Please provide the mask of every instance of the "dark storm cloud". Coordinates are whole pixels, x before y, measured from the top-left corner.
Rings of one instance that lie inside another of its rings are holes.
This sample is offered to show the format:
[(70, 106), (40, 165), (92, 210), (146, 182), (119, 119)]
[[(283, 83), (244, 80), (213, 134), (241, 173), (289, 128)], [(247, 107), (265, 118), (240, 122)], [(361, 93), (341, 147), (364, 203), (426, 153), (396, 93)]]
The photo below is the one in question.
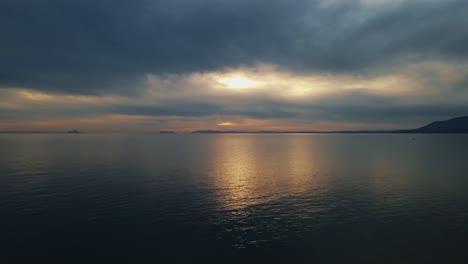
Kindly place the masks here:
[(465, 59), (468, 54), (468, 29), (468, 2), (464, 0), (422, 1), (408, 1), (398, 6), (388, 7), (384, 5), (367, 10), (358, 0), (343, 1), (338, 4), (323, 5), (322, 1), (299, 0), (294, 1), (274, 0), (135, 0), (131, 1), (117, 0), (2, 0), (0, 4), (0, 87), (10, 86), (75, 93), (132, 93), (142, 82), (147, 74), (181, 74), (217, 70), (224, 68), (265, 63), (280, 65), (296, 71), (357, 71), (388, 63), (403, 56), (452, 57)]
[(362, 25), (347, 35), (347, 45), (351, 45), (365, 61), (372, 61), (379, 62), (383, 59), (388, 59), (395, 55), (445, 57), (459, 58), (466, 59), (468, 52), (468, 31), (465, 26), (468, 22), (468, 1), (460, 0), (449, 0), (447, 1), (409, 1), (395, 9), (383, 10), (377, 15), (373, 16)]
[[(97, 89), (108, 88), (131, 88), (129, 84), (120, 83), (142, 80), (146, 73), (182, 73), (217, 69), (219, 67), (253, 63), (258, 59), (254, 54), (265, 57), (269, 54), (282, 54), (282, 41), (289, 37), (287, 31), (295, 28), (295, 15), (304, 16), (298, 7), (283, 1), (218, 1), (206, 0), (198, 1), (166, 0), (107, 1), (103, 0), (55, 1), (11, 1), (7, 0), (0, 3), (1, 30), (2, 40), (0, 46), (2, 61), (0, 72), (0, 85), (25, 86), (36, 88), (90, 92)], [(272, 45), (263, 45), (270, 41)]]

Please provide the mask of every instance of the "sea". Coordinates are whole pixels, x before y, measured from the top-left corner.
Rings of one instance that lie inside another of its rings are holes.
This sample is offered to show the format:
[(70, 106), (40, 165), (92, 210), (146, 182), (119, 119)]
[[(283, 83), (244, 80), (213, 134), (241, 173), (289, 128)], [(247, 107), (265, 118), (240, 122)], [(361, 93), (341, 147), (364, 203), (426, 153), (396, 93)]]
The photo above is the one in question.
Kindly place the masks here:
[(468, 135), (376, 134), (81, 134), (0, 134), (0, 263), (7, 263), (129, 263), (468, 263)]

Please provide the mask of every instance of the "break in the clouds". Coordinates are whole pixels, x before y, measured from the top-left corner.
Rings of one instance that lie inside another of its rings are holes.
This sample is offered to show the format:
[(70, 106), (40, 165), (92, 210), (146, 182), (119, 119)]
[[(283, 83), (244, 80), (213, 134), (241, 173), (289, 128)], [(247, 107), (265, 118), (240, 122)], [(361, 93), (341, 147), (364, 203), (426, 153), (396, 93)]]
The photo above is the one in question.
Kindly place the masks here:
[(468, 92), (468, 2), (464, 0), (217, 0), (66, 0), (5, 0), (0, 2), (0, 130), (66, 129), (74, 125), (90, 130), (134, 131), (212, 129), (318, 129), (410, 127), (434, 119), (468, 114)]

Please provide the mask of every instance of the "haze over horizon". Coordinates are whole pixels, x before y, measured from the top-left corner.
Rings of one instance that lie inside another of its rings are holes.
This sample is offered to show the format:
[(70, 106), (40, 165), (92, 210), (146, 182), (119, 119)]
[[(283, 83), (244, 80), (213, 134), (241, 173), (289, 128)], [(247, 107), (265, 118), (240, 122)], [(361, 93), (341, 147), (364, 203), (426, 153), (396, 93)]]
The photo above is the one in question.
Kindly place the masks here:
[(383, 130), (416, 128), (433, 121), (468, 115), (468, 0), (301, 0), (293, 1), (271, 0), (134, 0), (97, 0), (63, 1), (5, 0), (0, 2), (0, 131), (64, 131), (75, 129), (91, 132), (138, 132), (212, 130), (256, 131), (261, 130), (286, 131), (317, 130)]

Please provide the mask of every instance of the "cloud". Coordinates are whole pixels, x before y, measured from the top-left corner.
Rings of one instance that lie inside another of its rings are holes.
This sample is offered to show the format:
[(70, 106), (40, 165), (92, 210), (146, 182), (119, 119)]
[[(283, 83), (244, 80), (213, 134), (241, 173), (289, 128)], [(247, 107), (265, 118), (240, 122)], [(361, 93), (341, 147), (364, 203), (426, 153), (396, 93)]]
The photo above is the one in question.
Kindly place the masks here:
[(132, 1), (116, 0), (49, 0), (45, 1), (25, 0), (5, 0), (0, 2), (0, 58), (0, 87), (16, 87), (63, 93), (84, 94), (123, 94), (134, 95), (142, 92), (148, 74), (159, 76), (188, 74), (221, 71), (227, 68), (250, 67), (260, 64), (276, 65), (297, 72), (362, 73), (373, 69), (408, 63), (423, 59), (453, 59), (466, 60), (468, 53), (468, 32), (465, 26), (468, 22), (468, 2), (461, 0), (360, 1), (354, 0), (333, 1), (231, 0), (136, 0)]
[(83, 127), (90, 130), (135, 131), (211, 129), (306, 130), (413, 127), (433, 120), (468, 114), (468, 94), (468, 2), (464, 0), (299, 0), (292, 1), (274, 0), (44, 0), (2, 0), (0, 6), (0, 130), (30, 129), (35, 128), (67, 130)]
[[(281, 129), (312, 130), (337, 129), (364, 128), (368, 129), (385, 128), (416, 127), (432, 120), (464, 115), (468, 112), (468, 90), (459, 88), (466, 82), (467, 64), (455, 61), (435, 61), (410, 64), (393, 69), (377, 70), (365, 74), (347, 73), (309, 73), (295, 72), (269, 65), (236, 68), (213, 72), (163, 76), (147, 75), (143, 93), (130, 96), (65, 94), (13, 88), (0, 90), (0, 121), (16, 122), (48, 122), (56, 127), (62, 124), (64, 130), (70, 128), (71, 120), (84, 120), (81, 124), (97, 130), (148, 131), (159, 129), (168, 130), (176, 128), (180, 130), (219, 129), (219, 124), (236, 124), (225, 129), (243, 129), (262, 130)], [(256, 84), (240, 88), (219, 81), (234, 76), (241, 76)], [(6, 123), (0, 122), (0, 127), (7, 127)], [(109, 122), (99, 121), (109, 117)], [(119, 123), (117, 117), (126, 120)]]

